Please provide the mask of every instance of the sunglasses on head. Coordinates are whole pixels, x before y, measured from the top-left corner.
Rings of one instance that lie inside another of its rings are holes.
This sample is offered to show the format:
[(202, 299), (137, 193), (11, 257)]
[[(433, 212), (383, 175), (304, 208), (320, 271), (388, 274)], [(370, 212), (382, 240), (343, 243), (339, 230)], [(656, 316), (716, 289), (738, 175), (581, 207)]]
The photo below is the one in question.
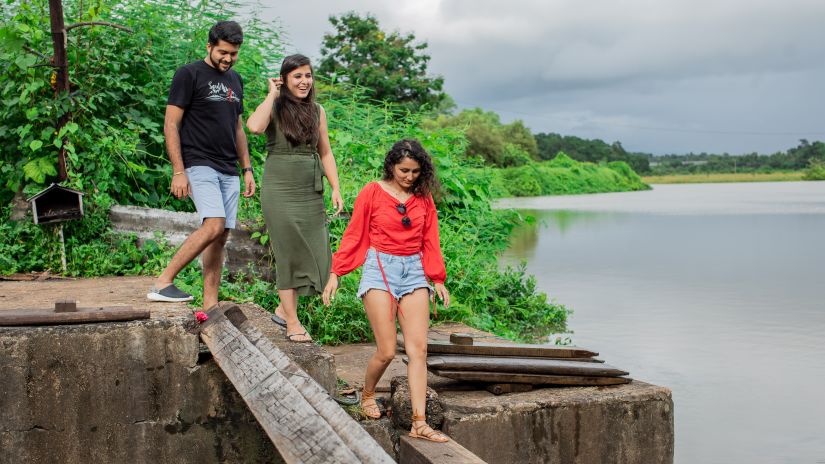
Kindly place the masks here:
[(403, 226), (407, 228), (411, 227), (411, 219), (407, 216), (407, 212), (405, 204), (401, 203), (399, 203), (396, 207), (397, 211), (404, 216), (401, 218), (401, 222)]

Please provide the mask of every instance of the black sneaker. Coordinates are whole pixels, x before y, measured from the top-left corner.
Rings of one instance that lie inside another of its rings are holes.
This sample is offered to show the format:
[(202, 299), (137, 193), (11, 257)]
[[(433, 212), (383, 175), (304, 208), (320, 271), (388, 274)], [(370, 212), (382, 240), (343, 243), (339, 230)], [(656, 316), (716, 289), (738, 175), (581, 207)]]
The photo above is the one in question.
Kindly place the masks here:
[(191, 301), (195, 298), (193, 296), (177, 288), (174, 284), (171, 284), (159, 290), (153, 287), (147, 295), (148, 299), (153, 301), (170, 302), (186, 302)]

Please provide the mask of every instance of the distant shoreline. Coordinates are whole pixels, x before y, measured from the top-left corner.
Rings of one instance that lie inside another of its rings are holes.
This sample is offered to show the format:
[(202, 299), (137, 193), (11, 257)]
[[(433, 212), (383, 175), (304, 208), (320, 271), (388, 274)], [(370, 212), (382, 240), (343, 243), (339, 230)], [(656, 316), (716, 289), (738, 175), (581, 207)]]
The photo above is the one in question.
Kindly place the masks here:
[(803, 181), (804, 171), (794, 171), (786, 172), (782, 172), (758, 173), (709, 173), (681, 174), (650, 176), (642, 176), (642, 180), (647, 184), (668, 184), (691, 183), (714, 183), (737, 182), (767, 182), (790, 181)]

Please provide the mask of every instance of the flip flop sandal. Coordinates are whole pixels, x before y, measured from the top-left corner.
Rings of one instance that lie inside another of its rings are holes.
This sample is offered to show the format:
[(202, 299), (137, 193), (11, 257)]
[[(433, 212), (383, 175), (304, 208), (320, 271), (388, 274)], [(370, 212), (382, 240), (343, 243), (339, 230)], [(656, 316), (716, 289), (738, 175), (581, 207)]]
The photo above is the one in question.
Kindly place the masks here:
[(271, 320), (276, 324), (285, 328), (287, 327), (287, 322), (282, 318), (274, 314), (271, 316)]
[(340, 404), (347, 406), (351, 406), (359, 404), (361, 400), (361, 396), (359, 391), (355, 390), (350, 393), (343, 393), (339, 392), (333, 399)]
[(291, 342), (296, 343), (310, 343), (314, 341), (311, 338), (307, 340), (293, 340), (292, 336), (293, 337), (296, 337), (305, 336), (309, 337), (308, 333), (305, 331), (300, 333), (286, 334), (286, 339)]

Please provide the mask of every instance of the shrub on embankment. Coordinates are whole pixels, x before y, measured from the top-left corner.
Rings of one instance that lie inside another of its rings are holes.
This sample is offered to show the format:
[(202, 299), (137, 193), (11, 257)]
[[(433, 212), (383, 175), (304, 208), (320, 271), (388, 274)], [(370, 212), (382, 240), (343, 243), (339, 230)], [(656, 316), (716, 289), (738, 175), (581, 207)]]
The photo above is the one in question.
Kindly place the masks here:
[[(490, 205), (492, 196), (488, 182), (476, 182), (474, 178), (477, 161), (465, 158), (466, 137), (457, 128), (438, 128), (426, 130), (422, 127), (420, 115), (412, 114), (387, 106), (375, 106), (359, 96), (357, 89), (351, 89), (332, 99), (323, 101), (330, 123), (330, 135), (338, 163), (343, 195), (348, 209), (352, 208), (355, 197), (365, 183), (380, 178), (386, 152), (394, 142), (402, 138), (418, 138), (433, 157), (443, 190), (437, 202), (441, 240), (448, 276), (447, 285), (453, 296), (453, 302), (449, 308), (438, 306), (438, 319), (464, 322), (481, 329), (512, 338), (529, 339), (563, 328), (568, 312), (563, 306), (548, 302), (546, 295), (536, 290), (534, 278), (526, 274), (523, 268), (499, 270), (497, 256), (507, 245), (510, 233), (521, 218), (512, 211), (493, 211)], [(341, 289), (331, 308), (323, 308), (317, 299), (308, 299), (308, 308), (302, 319), (312, 335), (326, 343), (367, 339), (372, 337), (360, 302), (355, 295), (360, 277), (360, 270), (342, 278)], [(333, 219), (329, 226), (334, 251), (347, 224), (345, 219)]]
[(491, 189), (495, 197), (515, 197), (596, 193), (643, 190), (650, 189), (626, 162), (618, 161), (599, 164), (576, 161), (561, 152), (554, 159), (544, 162), (534, 162), (521, 166), (501, 169), (485, 168), (480, 175), (491, 178)]
[(809, 161), (809, 167), (804, 171), (803, 180), (825, 180), (825, 162), (813, 159)]
[[(513, 211), (492, 211), (489, 183), (475, 181), (472, 162), (463, 156), (465, 140), (462, 133), (453, 129), (426, 131), (420, 128), (418, 116), (400, 112), (388, 106), (376, 106), (362, 99), (352, 91), (349, 97), (323, 101), (330, 121), (330, 134), (338, 162), (343, 195), (349, 212), (359, 190), (367, 181), (379, 179), (385, 153), (398, 138), (417, 137), (433, 155), (443, 189), (438, 203), (441, 238), (448, 274), (447, 284), (453, 295), (453, 304), (448, 308), (438, 307), (438, 319), (458, 321), (514, 339), (529, 339), (563, 329), (568, 312), (563, 306), (548, 302), (546, 295), (537, 291), (534, 278), (526, 274), (523, 268), (499, 270), (496, 255), (506, 247), (510, 232), (520, 219)], [(141, 249), (134, 238), (111, 232), (107, 212), (113, 200), (107, 192), (91, 192), (86, 196), (87, 214), (83, 221), (65, 223), (68, 275), (83, 277), (105, 275), (157, 275), (176, 251), (160, 239), (147, 241)], [(0, 274), (49, 270), (60, 273), (60, 250), (55, 228), (36, 226), (28, 220), (9, 222), (10, 207), (3, 209), (0, 225)], [(356, 292), (360, 270), (342, 278), (342, 287), (332, 307), (323, 307), (318, 298), (305, 298), (301, 305), (301, 318), (314, 337), (323, 343), (342, 343), (369, 340), (372, 335)], [(221, 300), (252, 301), (272, 311), (278, 304), (277, 294), (272, 284), (248, 275), (224, 281), (220, 293)], [(202, 282), (197, 264), (193, 262), (179, 276), (178, 285), (200, 297)], [(259, 201), (242, 200), (241, 220), (253, 228), (262, 226)], [(344, 217), (331, 218), (330, 233), (334, 250), (348, 222)], [(267, 241), (264, 230), (260, 240)]]
[[(253, 19), (245, 20), (232, 11), (252, 9), (246, 2), (226, 2), (214, 9), (177, 0), (171, 2), (129, 0), (82, 9), (82, 2), (64, 1), (66, 17), (73, 21), (107, 21), (132, 27), (133, 33), (102, 27), (72, 30), (69, 43), (70, 75), (77, 90), (56, 100), (49, 85), (50, 67), (38, 65), (38, 55), (26, 50), (51, 50), (47, 1), (14, 2), (0, 12), (0, 57), (7, 58), (0, 63), (0, 94), (7, 96), (9, 104), (0, 109), (0, 199), (4, 205), (20, 187), (28, 196), (54, 181), (57, 145), (64, 135), (68, 140), (68, 186), (85, 192), (86, 218), (65, 224), (68, 275), (81, 277), (107, 275), (157, 275), (176, 251), (161, 239), (149, 241), (140, 249), (134, 238), (112, 233), (106, 210), (114, 203), (192, 211), (191, 202), (173, 199), (168, 190), (171, 175), (163, 144), (162, 121), (169, 81), (177, 66), (203, 57), (207, 28), (218, 18), (237, 17), (248, 33), (236, 68), (244, 79), (246, 116), (258, 106), (281, 49), (279, 28)], [(418, 137), (434, 157), (444, 189), (438, 204), (441, 235), (453, 304), (448, 308), (438, 308), (438, 320), (460, 321), (513, 339), (562, 330), (568, 310), (550, 303), (523, 269), (499, 271), (497, 257), (519, 217), (513, 212), (491, 210), (489, 186), (471, 181), (474, 162), (463, 157), (466, 139), (457, 128), (422, 129), (420, 116), (394, 108), (393, 104), (369, 102), (357, 88), (320, 88), (319, 101), (327, 110), (332, 147), (338, 161), (342, 193), (349, 211), (359, 190), (367, 182), (379, 178), (385, 152), (400, 138)], [(5, 207), (0, 218), (0, 274), (37, 271), (61, 272), (60, 247), (54, 226), (37, 227), (28, 220), (9, 222), (11, 208)], [(360, 301), (355, 296), (359, 271), (342, 279), (343, 287), (331, 308), (322, 307), (318, 298), (302, 299), (300, 316), (315, 339), (327, 344), (370, 340), (371, 332)], [(272, 284), (248, 274), (222, 284), (220, 299), (253, 302), (271, 310), (277, 306), (277, 292)], [(258, 199), (242, 200), (238, 218), (255, 229), (263, 226)], [(186, 267), (179, 277), (178, 284), (200, 298), (202, 282), (197, 262)], [(265, 156), (263, 137), (250, 137), (250, 152), (259, 180)], [(346, 217), (331, 218), (330, 231), (334, 250), (347, 223)], [(54, 120), (70, 111), (71, 121), (60, 135), (54, 133)]]

